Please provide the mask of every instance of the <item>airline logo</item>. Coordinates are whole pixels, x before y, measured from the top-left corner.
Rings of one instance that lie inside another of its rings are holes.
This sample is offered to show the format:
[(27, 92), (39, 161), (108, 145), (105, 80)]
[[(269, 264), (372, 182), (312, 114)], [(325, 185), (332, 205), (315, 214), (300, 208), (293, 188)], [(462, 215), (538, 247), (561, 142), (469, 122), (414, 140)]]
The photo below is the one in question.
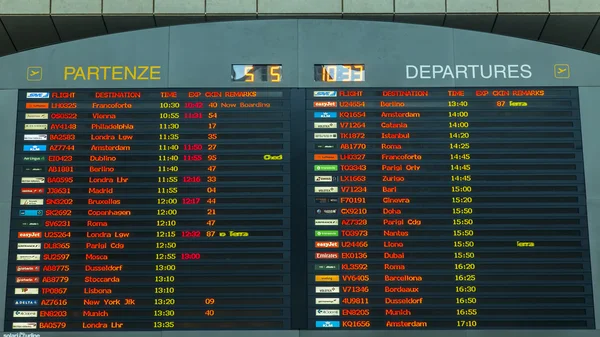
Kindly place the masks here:
[(41, 239), (42, 237), (42, 232), (18, 232), (18, 238), (21, 239)]
[(15, 288), (15, 294), (18, 295), (24, 295), (35, 294), (39, 294), (39, 288)]
[(340, 278), (339, 275), (316, 275), (315, 277), (315, 281), (318, 282), (339, 282)]
[(318, 328), (340, 328), (340, 321), (316, 321), (315, 323), (315, 327)]
[(314, 112), (313, 116), (315, 117), (313, 118), (337, 118), (337, 112)]
[(330, 203), (338, 203), (338, 198), (331, 198), (321, 197), (317, 197), (315, 198), (314, 199), (315, 203), (325, 204)]
[(336, 133), (314, 133), (313, 139), (336, 139), (338, 138), (338, 134)]
[(48, 119), (49, 114), (45, 113), (29, 113), (25, 114), (25, 119)]
[(337, 97), (337, 91), (314, 91), (313, 93), (313, 97)]
[(16, 260), (19, 261), (39, 261), (41, 256), (40, 254), (17, 254)]
[(339, 305), (340, 303), (340, 299), (338, 298), (316, 298), (315, 300), (315, 304), (320, 305)]
[(31, 162), (46, 161), (46, 156), (42, 155), (38, 155), (36, 156), (25, 156), (23, 157), (23, 161), (27, 162)]
[(34, 206), (43, 205), (44, 203), (44, 199), (20, 199), (20, 205), (36, 205)]
[(45, 99), (49, 98), (49, 92), (27, 92), (26, 97), (26, 98), (31, 99)]
[(34, 306), (39, 304), (39, 301), (37, 300), (32, 300), (34, 299), (28, 300), (22, 299), (18, 299), (14, 301), (14, 305), (21, 306)]
[(338, 237), (339, 235), (338, 230), (319, 230), (315, 231), (315, 237)]
[(314, 148), (317, 149), (335, 149), (337, 148), (337, 144), (315, 144)]
[(20, 210), (19, 213), (20, 216), (43, 216), (43, 210)]
[(21, 179), (21, 183), (26, 184), (30, 184), (45, 183), (45, 177), (22, 177)]
[(37, 323), (35, 322), (13, 322), (12, 325), (12, 329), (18, 330), (29, 329), (37, 329)]
[(32, 152), (46, 151), (46, 145), (24, 145), (23, 147), (23, 151)]
[(17, 245), (17, 249), (26, 249), (24, 250), (30, 249), (34, 249), (36, 250), (41, 249), (41, 243), (18, 243)]
[(326, 209), (316, 209), (315, 212), (318, 215), (334, 215), (338, 214), (338, 209), (333, 208), (330, 208)]
[(314, 188), (314, 192), (317, 193), (338, 193), (338, 187), (334, 186), (329, 186), (321, 187), (315, 186)]
[(25, 124), (24, 126), (24, 130), (47, 130), (48, 128), (48, 124)]
[(13, 317), (36, 317), (38, 316), (38, 312), (36, 311), (13, 311)]
[(339, 253), (335, 252), (319, 252), (315, 253), (315, 259), (339, 259)]
[(330, 182), (337, 181), (337, 177), (329, 176), (314, 176), (314, 181), (317, 182)]
[(26, 103), (25, 109), (48, 109), (49, 107), (49, 103)]
[(339, 242), (335, 241), (316, 241), (315, 244), (315, 248), (339, 248)]
[(340, 310), (338, 309), (316, 309), (316, 316), (339, 316), (340, 314)]
[(23, 221), (21, 224), (22, 226), (27, 227), (38, 227), (42, 224), (39, 222), (33, 222), (27, 221)]
[(336, 154), (314, 154), (314, 160), (320, 160), (327, 161), (334, 160), (338, 160), (338, 155)]
[(340, 287), (326, 287), (319, 286), (315, 287), (315, 292), (318, 293), (339, 293), (340, 291)]
[(337, 123), (335, 122), (327, 123), (319, 122), (315, 122), (314, 124), (314, 128), (317, 129), (332, 129), (337, 128)]
[(319, 271), (328, 270), (340, 270), (340, 265), (338, 264), (316, 264), (315, 266), (315, 270)]
[(331, 172), (338, 171), (338, 165), (314, 165), (314, 171), (324, 171)]
[(315, 219), (315, 223), (314, 221), (315, 226), (338, 226), (339, 224), (339, 220), (337, 219)]
[(39, 272), (40, 270), (40, 266), (28, 265), (18, 265), (20, 266), (16, 266), (16, 271), (19, 272)]
[(333, 108), (337, 107), (337, 102), (335, 101), (317, 101), (313, 103), (313, 107), (318, 108)]
[(22, 194), (43, 194), (44, 192), (44, 188), (21, 188), (21, 190), (20, 190)]
[(40, 279), (39, 277), (35, 277), (31, 276), (33, 277), (16, 277), (16, 283), (39, 283)]
[(27, 141), (47, 141), (48, 139), (48, 135), (46, 134), (28, 134), (24, 135), (24, 140)]
[(24, 172), (43, 172), (44, 170), (44, 168), (42, 167), (23, 167), (22, 170)]

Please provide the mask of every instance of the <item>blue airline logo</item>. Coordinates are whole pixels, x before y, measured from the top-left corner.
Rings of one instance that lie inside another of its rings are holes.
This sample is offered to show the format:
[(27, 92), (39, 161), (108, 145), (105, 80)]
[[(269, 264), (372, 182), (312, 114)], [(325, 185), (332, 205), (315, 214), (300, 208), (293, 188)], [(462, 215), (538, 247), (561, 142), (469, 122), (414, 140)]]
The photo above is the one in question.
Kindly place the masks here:
[(337, 97), (337, 91), (314, 91), (313, 93), (313, 97)]
[(340, 326), (340, 321), (316, 321), (315, 325), (317, 329), (318, 328), (339, 328)]
[(24, 145), (23, 147), (23, 151), (33, 152), (46, 151), (47, 146), (45, 145)]
[(27, 92), (26, 97), (26, 98), (31, 99), (44, 99), (49, 98), (49, 93), (47, 92)]
[(20, 216), (43, 216), (44, 213), (43, 210), (20, 210), (19, 213)]
[(337, 118), (337, 112), (314, 112), (314, 118)]

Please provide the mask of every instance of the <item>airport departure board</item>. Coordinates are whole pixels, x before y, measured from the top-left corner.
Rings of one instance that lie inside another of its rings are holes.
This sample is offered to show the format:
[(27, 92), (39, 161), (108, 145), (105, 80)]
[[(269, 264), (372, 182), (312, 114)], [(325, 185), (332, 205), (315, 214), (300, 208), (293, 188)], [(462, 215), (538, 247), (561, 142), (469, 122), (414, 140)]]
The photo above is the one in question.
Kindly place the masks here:
[(595, 328), (578, 91), (576, 87), (528, 88), (338, 88), (323, 89), (241, 88), (24, 90), (19, 91), (6, 305), (4, 331), (201, 330), (476, 329), (591, 329)]

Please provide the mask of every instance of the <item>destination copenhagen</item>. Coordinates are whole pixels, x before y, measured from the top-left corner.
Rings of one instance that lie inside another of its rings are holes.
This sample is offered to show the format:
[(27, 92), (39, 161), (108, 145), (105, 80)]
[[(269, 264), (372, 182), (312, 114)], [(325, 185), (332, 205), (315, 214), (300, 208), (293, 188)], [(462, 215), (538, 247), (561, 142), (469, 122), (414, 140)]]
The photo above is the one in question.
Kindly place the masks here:
[[(16, 159), (19, 163), (14, 209), (12, 245), (14, 252), (9, 283), (5, 331), (198, 329), (225, 328), (252, 329), (257, 319), (263, 328), (289, 329), (289, 301), (283, 298), (289, 292), (289, 216), (285, 202), (289, 202), (284, 168), (288, 167), (289, 107), (281, 90), (173, 91), (83, 91), (21, 92), (23, 98), (18, 117), (20, 123)], [(249, 164), (254, 169), (248, 178), (246, 171), (235, 170)], [(252, 115), (236, 112), (238, 108), (260, 111)], [(223, 143), (221, 130), (235, 137)], [(240, 309), (251, 315), (252, 319), (237, 316)], [(264, 131), (264, 139), (251, 137)], [(261, 192), (266, 191), (250, 198), (247, 193)], [(220, 159), (234, 163), (221, 164)]]

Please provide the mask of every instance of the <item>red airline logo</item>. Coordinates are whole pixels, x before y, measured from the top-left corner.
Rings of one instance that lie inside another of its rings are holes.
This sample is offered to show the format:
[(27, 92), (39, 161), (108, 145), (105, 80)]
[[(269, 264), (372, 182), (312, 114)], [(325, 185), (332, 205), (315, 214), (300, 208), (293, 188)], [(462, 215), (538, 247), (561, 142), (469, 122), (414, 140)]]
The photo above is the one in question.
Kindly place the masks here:
[(44, 192), (44, 188), (21, 188), (21, 193), (24, 194), (43, 194)]
[(319, 252), (315, 253), (315, 259), (339, 259), (339, 253), (322, 253)]
[(18, 238), (24, 238), (31, 239), (42, 238), (42, 232), (18, 232)]
[(319, 102), (314, 102), (314, 107), (325, 108), (330, 108), (337, 107), (337, 102), (335, 101), (317, 101)]
[(16, 267), (16, 271), (19, 272), (39, 272), (40, 270), (40, 266), (33, 266), (25, 265), (21, 265)]
[(333, 241), (316, 241), (315, 244), (315, 248), (339, 248), (339, 242)]
[(40, 279), (39, 277), (16, 277), (16, 283), (39, 283)]

